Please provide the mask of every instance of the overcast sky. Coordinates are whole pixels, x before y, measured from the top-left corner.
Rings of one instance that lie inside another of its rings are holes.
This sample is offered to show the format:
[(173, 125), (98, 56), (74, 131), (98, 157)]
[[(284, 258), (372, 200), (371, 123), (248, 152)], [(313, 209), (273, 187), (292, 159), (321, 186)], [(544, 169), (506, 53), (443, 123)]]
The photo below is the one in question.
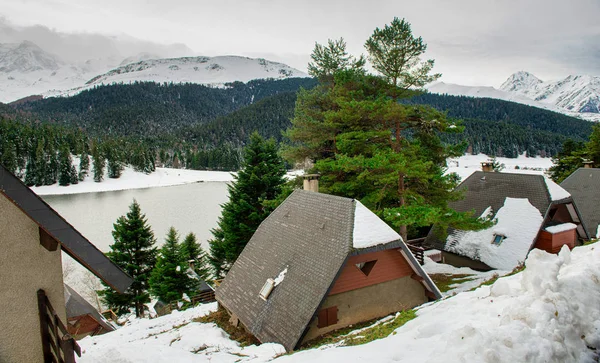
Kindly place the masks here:
[[(110, 52), (125, 53), (142, 50), (175, 56), (184, 55), (243, 55), (281, 61), (304, 71), (315, 42), (325, 43), (328, 38), (345, 37), (351, 53), (359, 54), (364, 52), (363, 44), (376, 27), (382, 27), (396, 16), (411, 22), (414, 35), (422, 36), (429, 47), (427, 57), (436, 60), (435, 71), (443, 73), (443, 81), (460, 84), (499, 86), (510, 74), (520, 70), (530, 71), (542, 79), (557, 79), (570, 74), (588, 74), (600, 76), (600, 0), (415, 0), (411, 1), (395, 0), (346, 1), (314, 0), (295, 1), (279, 0), (70, 0), (3, 0), (0, 10), (0, 42), (18, 41), (24, 37), (67, 57), (94, 55)], [(154, 43), (170, 46), (164, 48)]]

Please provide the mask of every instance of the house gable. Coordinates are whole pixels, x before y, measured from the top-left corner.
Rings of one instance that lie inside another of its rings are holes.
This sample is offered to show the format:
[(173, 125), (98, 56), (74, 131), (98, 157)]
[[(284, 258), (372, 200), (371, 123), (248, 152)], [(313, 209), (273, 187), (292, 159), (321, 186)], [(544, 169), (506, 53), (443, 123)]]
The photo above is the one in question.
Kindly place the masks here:
[(17, 207), (34, 222), (38, 225), (41, 230), (43, 242), (49, 248), (53, 248), (52, 239), (60, 243), (61, 249), (117, 291), (123, 292), (129, 287), (133, 280), (72, 226), (29, 188), (0, 164), (0, 193)]
[(600, 206), (600, 168), (580, 168), (562, 182), (561, 186), (571, 194), (578, 210), (580, 212), (583, 224), (586, 229), (589, 238), (596, 238), (600, 237), (600, 210), (598, 206)]

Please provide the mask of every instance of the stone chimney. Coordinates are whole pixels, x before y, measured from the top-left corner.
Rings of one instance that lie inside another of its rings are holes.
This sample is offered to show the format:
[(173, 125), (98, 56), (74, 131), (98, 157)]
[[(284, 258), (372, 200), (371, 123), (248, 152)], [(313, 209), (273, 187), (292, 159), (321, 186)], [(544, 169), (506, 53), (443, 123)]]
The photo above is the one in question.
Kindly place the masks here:
[(583, 162), (584, 168), (592, 168), (593, 164), (594, 163), (590, 160), (584, 159)]
[(319, 188), (318, 182), (320, 175), (318, 174), (307, 174), (303, 176), (304, 181), (303, 182), (303, 189), (307, 191), (318, 192), (318, 188)]
[(482, 171), (487, 172), (494, 172), (493, 166), (493, 162), (491, 161), (483, 161), (485, 162), (481, 162), (482, 170)]

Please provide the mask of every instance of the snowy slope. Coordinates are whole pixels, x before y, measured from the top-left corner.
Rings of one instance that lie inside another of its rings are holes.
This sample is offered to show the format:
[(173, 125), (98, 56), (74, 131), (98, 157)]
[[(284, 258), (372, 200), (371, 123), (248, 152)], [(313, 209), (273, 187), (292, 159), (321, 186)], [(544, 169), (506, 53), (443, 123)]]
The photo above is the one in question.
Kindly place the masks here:
[(236, 56), (219, 56), (215, 57), (187, 57), (144, 60), (124, 65), (92, 78), (83, 85), (65, 92), (51, 93), (46, 95), (72, 95), (94, 86), (118, 83), (130, 83), (138, 81), (208, 84), (221, 85), (225, 83), (238, 81), (247, 82), (251, 80), (268, 78), (281, 79), (292, 77), (308, 77), (307, 74), (281, 63), (273, 62), (260, 58), (251, 58)]
[(566, 110), (584, 113), (600, 113), (600, 77), (591, 76), (571, 75), (561, 80), (544, 82), (528, 72), (517, 72), (509, 77), (501, 86), (500, 90), (523, 96), (542, 103), (556, 106)]
[[(466, 86), (442, 82), (437, 82), (426, 87), (430, 93), (445, 94), (456, 96), (463, 96), (499, 99), (519, 103), (560, 113), (570, 116), (580, 118), (591, 121), (600, 121), (600, 114), (589, 113), (589, 112), (584, 113), (566, 109), (548, 102), (537, 101), (531, 98), (519, 91), (509, 92), (511, 91), (500, 90), (490, 86)], [(522, 86), (517, 83), (514, 88), (520, 90)], [(506, 88), (511, 90), (511, 87)]]
[(15, 44), (0, 44), (0, 102), (7, 103), (27, 96), (41, 94), (51, 90), (65, 90), (82, 85), (91, 77), (107, 70), (118, 64), (120, 60), (112, 59), (93, 59), (76, 64), (68, 64), (55, 55), (45, 51), (32, 42), (26, 41)]
[(7, 103), (30, 95), (57, 96), (74, 95), (83, 90), (104, 84), (125, 83), (140, 81), (210, 84), (221, 85), (225, 83), (238, 81), (247, 82), (251, 80), (268, 78), (281, 79), (291, 77), (308, 77), (307, 74), (283, 64), (266, 60), (235, 56), (163, 58), (153, 53), (144, 52), (124, 58), (110, 56), (69, 63), (62, 60), (58, 56), (45, 51), (32, 42), (25, 41), (13, 44), (0, 43), (0, 102)]
[(79, 362), (239, 362), (348, 362), (509, 362), (598, 362), (600, 343), (600, 287), (598, 271), (600, 271), (600, 244), (577, 247), (571, 252), (565, 246), (557, 256), (538, 250), (532, 251), (526, 261), (526, 269), (518, 274), (500, 279), (490, 286), (483, 286), (473, 291), (460, 293), (453, 297), (422, 306), (417, 312), (417, 316), (387, 337), (363, 345), (344, 347), (334, 344), (273, 358), (283, 353), (283, 347), (276, 344), (242, 347), (227, 338), (227, 334), (213, 324), (193, 323), (192, 319), (216, 309), (215, 303), (154, 319), (136, 319), (114, 332), (81, 340), (82, 354)]

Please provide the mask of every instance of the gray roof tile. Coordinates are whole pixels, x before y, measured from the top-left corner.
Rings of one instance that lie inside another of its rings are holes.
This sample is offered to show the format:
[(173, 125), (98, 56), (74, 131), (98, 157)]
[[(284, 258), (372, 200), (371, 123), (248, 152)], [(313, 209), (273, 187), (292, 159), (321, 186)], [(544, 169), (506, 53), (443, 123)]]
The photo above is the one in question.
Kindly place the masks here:
[(590, 236), (595, 236), (600, 222), (600, 168), (581, 168), (577, 170), (561, 183), (561, 186), (571, 194), (574, 201), (583, 220), (583, 224)]

